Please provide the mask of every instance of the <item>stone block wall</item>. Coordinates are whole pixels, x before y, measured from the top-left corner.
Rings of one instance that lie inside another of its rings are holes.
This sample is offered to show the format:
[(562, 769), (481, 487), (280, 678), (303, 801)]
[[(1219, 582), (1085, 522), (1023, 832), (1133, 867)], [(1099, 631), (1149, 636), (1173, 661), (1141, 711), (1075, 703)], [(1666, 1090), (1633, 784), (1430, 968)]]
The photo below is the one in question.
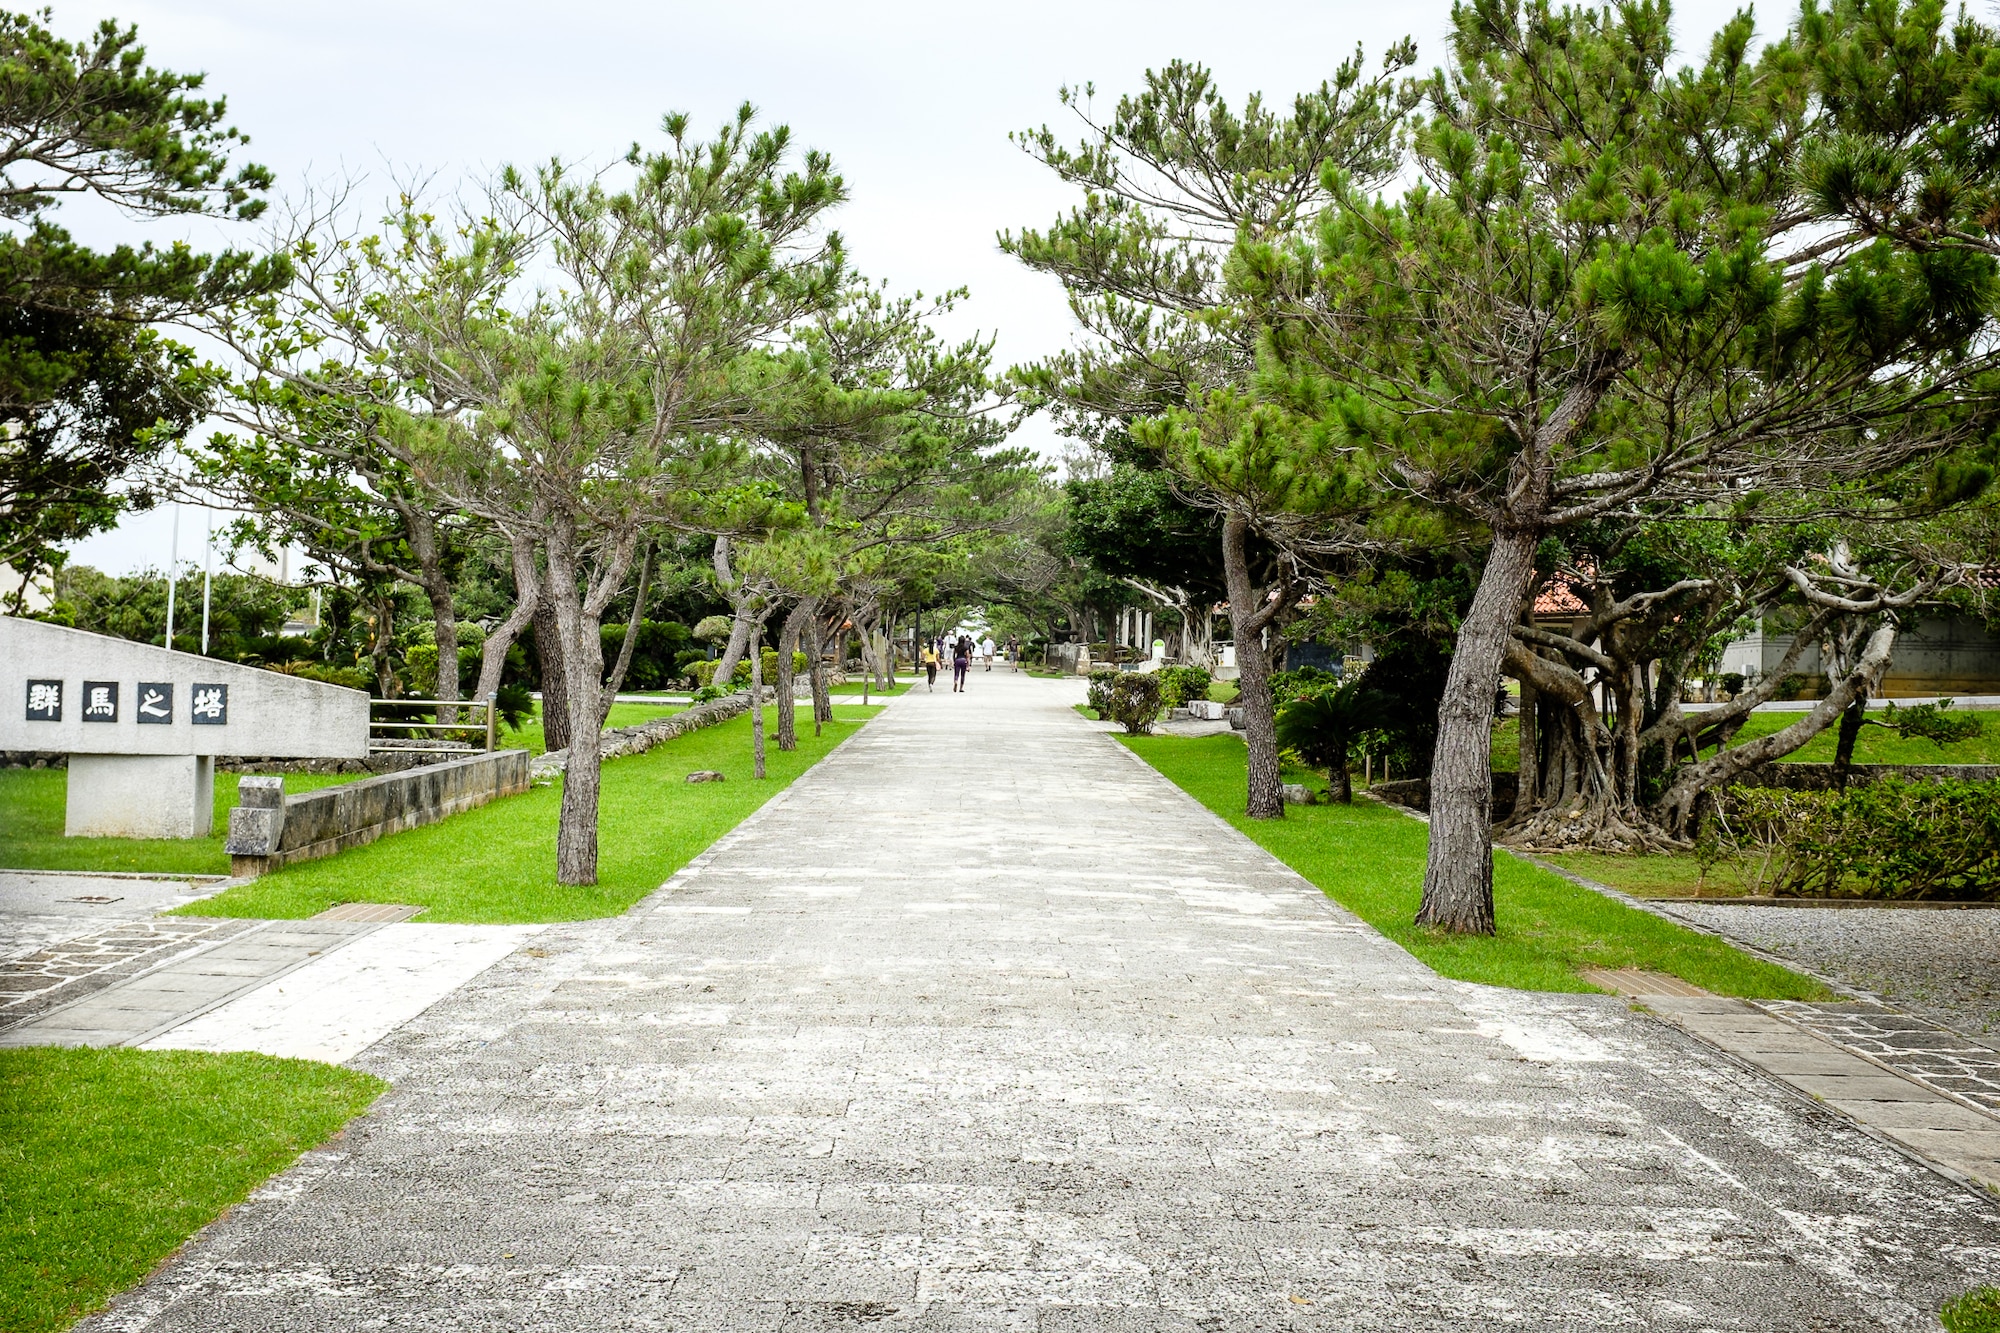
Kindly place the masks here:
[(527, 791), (530, 783), (530, 754), (524, 750), (503, 750), (424, 766), (290, 797), (283, 792), (282, 778), (243, 778), (238, 806), (231, 810), (227, 847), (236, 877), (252, 877), (294, 862), (322, 857), (404, 830), (425, 825), (503, 797)]

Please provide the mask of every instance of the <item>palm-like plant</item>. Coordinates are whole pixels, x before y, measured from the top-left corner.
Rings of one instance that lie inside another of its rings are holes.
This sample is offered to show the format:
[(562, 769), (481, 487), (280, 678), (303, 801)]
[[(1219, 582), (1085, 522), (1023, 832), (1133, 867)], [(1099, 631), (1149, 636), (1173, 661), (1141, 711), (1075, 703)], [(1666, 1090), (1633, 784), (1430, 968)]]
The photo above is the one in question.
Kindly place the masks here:
[(1352, 803), (1349, 751), (1368, 725), (1369, 702), (1360, 677), (1337, 683), (1315, 683), (1280, 705), (1275, 716), (1278, 745), (1293, 750), (1310, 764), (1326, 767), (1342, 804)]

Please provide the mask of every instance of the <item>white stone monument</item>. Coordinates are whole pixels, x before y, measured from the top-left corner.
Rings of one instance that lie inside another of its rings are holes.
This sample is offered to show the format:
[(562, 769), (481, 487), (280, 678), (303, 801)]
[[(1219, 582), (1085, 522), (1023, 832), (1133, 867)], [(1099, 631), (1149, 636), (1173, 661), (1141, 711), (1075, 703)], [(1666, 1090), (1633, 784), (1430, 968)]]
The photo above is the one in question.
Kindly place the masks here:
[(297, 758), (361, 758), (368, 748), (368, 696), (360, 691), (41, 622), (0, 616), (0, 750), (68, 754), (66, 833), (71, 836), (186, 838), (207, 836), (212, 829), (214, 760), (216, 755)]

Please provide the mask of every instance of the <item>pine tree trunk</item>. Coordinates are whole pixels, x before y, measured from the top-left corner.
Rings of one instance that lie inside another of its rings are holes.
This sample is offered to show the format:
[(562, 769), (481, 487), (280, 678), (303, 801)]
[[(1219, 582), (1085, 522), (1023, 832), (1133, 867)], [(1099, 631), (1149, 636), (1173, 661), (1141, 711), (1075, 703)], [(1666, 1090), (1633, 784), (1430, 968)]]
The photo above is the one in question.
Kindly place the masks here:
[(450, 583), (441, 577), (425, 589), (432, 603), (434, 634), (438, 652), (433, 697), (441, 701), (437, 721), (449, 725), (458, 721), (457, 709), (451, 706), (460, 699), (457, 625)]
[[(578, 593), (573, 558), (558, 534), (549, 544), (550, 578), (562, 648), (562, 677), (568, 704), (569, 737), (557, 836), (557, 879), (564, 885), (591, 885), (597, 882), (601, 734), (600, 727), (603, 662), (599, 617), (590, 613)], [(548, 713), (545, 679), (544, 712)]]
[(779, 750), (787, 752), (795, 751), (797, 746), (796, 724), (794, 655), (805, 620), (813, 614), (814, 604), (809, 598), (795, 604), (784, 621), (779, 637), (777, 657), (777, 701), (778, 719), (776, 743)]
[(760, 780), (766, 778), (766, 764), (764, 718), (762, 699), (761, 641), (755, 645), (750, 656), (751, 680), (753, 760), (753, 776)]
[(1539, 534), (1531, 530), (1496, 534), (1476, 594), (1460, 629), (1439, 712), (1439, 727), (1430, 780), (1431, 830), (1422, 900), (1415, 922), (1457, 933), (1492, 934), (1494, 930), (1491, 798), (1491, 718), (1500, 669), (1530, 579)]
[(569, 749), (571, 739), (569, 697), (562, 637), (554, 604), (553, 575), (552, 571), (534, 613), (535, 641), (541, 668), (541, 709), (545, 749), (552, 752)]
[(829, 685), (824, 659), (825, 629), (824, 619), (818, 612), (816, 602), (815, 613), (809, 620), (809, 641), (807, 647), (815, 729), (815, 736), (821, 735), (823, 724), (831, 721), (833, 716)]
[(435, 642), (438, 651), (436, 672), (431, 687), (431, 696), (441, 702), (437, 718), (438, 723), (449, 724), (457, 722), (457, 709), (450, 706), (461, 698), (457, 646), (458, 641), (452, 581), (446, 573), (445, 560), (437, 539), (436, 521), (430, 514), (404, 509), (403, 513), (411, 551), (421, 577), (420, 583), (431, 605)]
[(1224, 520), (1222, 546), (1239, 671), (1239, 706), (1243, 710), (1248, 753), (1246, 807), (1249, 818), (1283, 818), (1284, 810), (1273, 704), (1269, 680), (1269, 658), (1261, 638), (1269, 618), (1261, 589), (1251, 582), (1247, 556), (1248, 521), (1232, 513)]

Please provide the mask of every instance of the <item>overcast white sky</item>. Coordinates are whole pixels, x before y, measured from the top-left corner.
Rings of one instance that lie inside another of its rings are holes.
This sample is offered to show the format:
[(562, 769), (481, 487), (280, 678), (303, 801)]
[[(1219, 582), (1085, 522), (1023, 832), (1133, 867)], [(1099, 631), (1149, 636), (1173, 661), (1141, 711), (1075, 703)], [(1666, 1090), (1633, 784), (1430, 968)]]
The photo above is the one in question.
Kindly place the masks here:
[[(277, 171), (280, 193), (309, 181), (363, 173), (385, 189), (389, 172), (428, 171), (444, 184), (552, 156), (591, 164), (615, 158), (635, 139), (657, 141), (659, 116), (677, 108), (713, 127), (745, 99), (836, 160), (853, 196), (838, 220), (858, 268), (904, 289), (972, 288), (964, 326), (997, 332), (1002, 366), (1063, 346), (1071, 328), (1058, 288), (1009, 262), (994, 244), (998, 230), (1047, 223), (1070, 201), (1056, 181), (1007, 142), (1008, 131), (1065, 120), (1059, 86), (1093, 81), (1102, 100), (1137, 87), (1144, 70), (1181, 57), (1209, 64), (1233, 101), (1253, 89), (1279, 100), (1321, 82), (1360, 41), (1372, 65), (1388, 42), (1412, 34), (1425, 69), (1438, 60), (1449, 0), (1414, 3), (1275, 3), (1235, 8), (1176, 0), (1137, 4), (1024, 0), (983, 6), (900, 3), (622, 3), (612, 0), (530, 5), (517, 2), (153, 0), (107, 7), (57, 2), (56, 29), (77, 36), (106, 16), (136, 23), (154, 65), (208, 72), (210, 92), (228, 96), (232, 120), (254, 140), (248, 155)], [(169, 512), (157, 510), (80, 545), (73, 558), (116, 573), (167, 563)], [(1684, 49), (1703, 50), (1709, 32), (1737, 6), (1722, 0), (1681, 5), (1677, 27)], [(198, 557), (201, 516), (191, 510), (182, 523), (182, 558)], [(1766, 6), (1761, 27), (1771, 33), (1789, 12)], [(1052, 448), (1049, 432), (1031, 425), (1030, 442)], [(243, 227), (235, 244), (254, 244), (255, 228)]]

